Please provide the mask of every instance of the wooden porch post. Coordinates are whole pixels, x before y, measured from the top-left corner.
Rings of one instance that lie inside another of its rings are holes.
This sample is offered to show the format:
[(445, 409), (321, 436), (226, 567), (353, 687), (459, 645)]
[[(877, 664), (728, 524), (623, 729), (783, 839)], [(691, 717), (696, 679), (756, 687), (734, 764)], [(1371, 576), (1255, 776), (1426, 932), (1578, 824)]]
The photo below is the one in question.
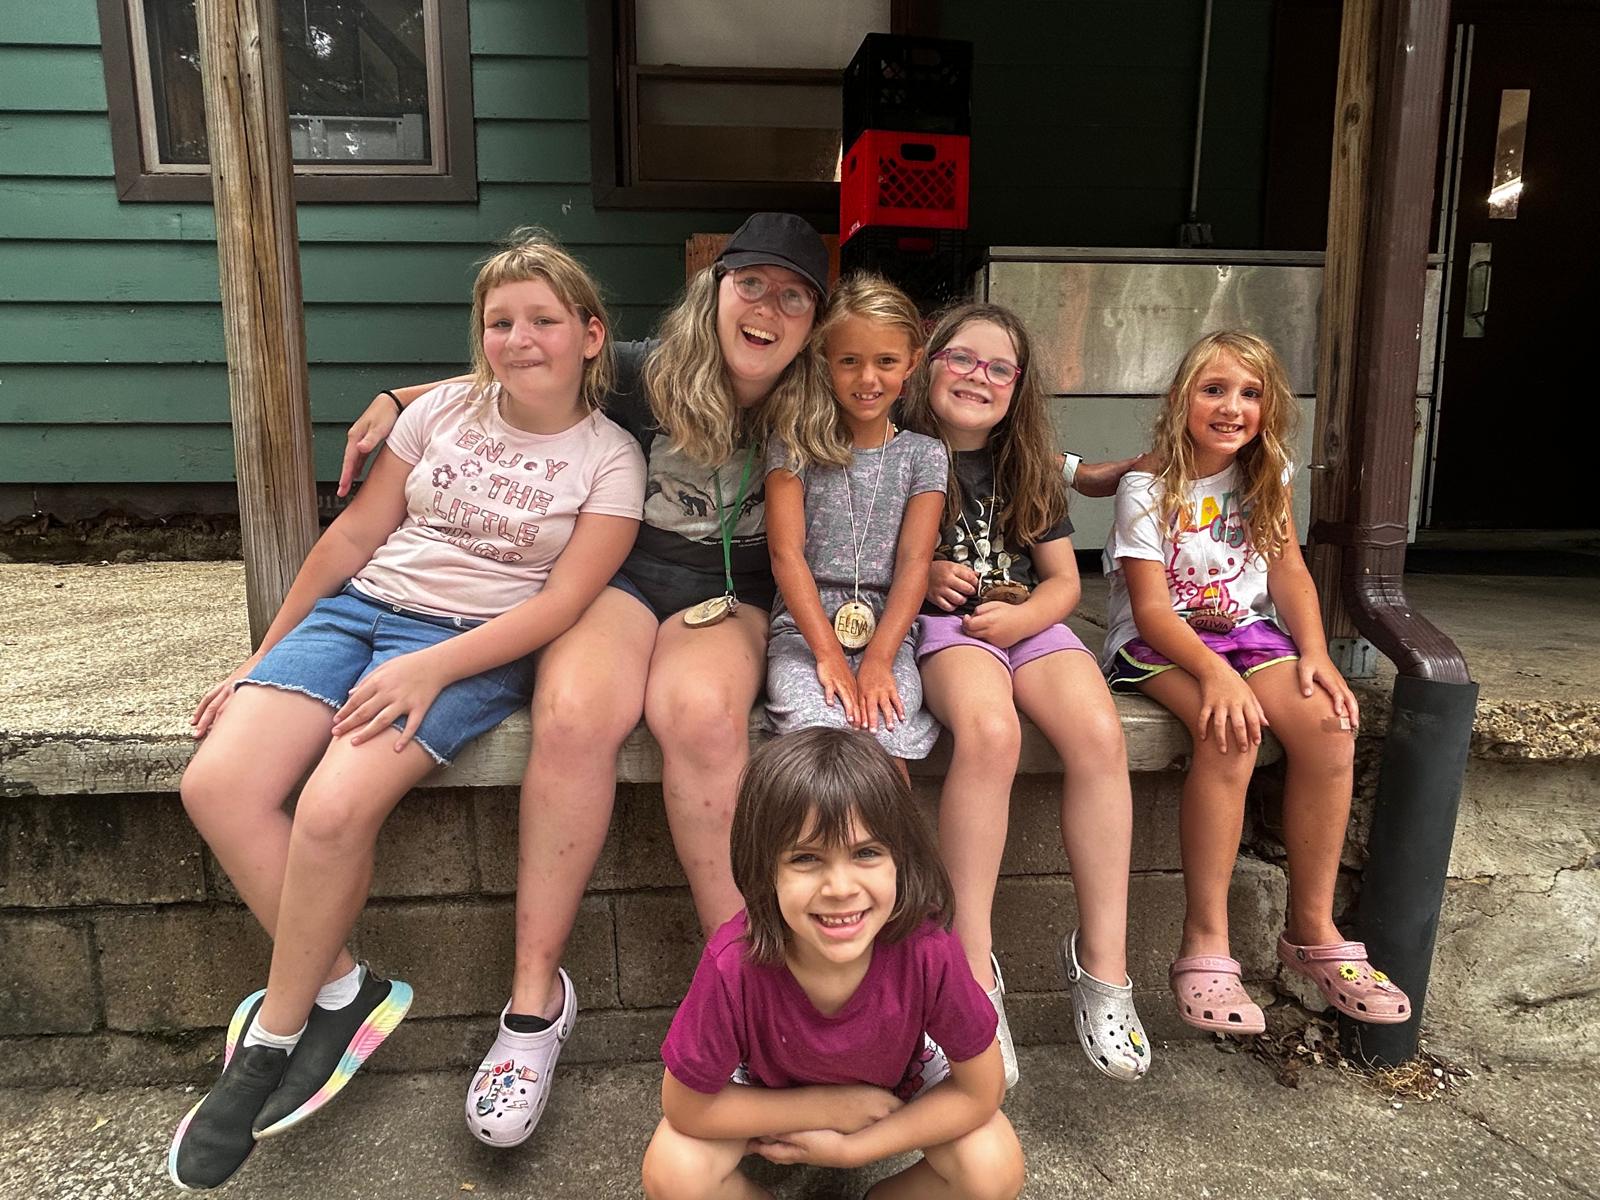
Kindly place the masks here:
[[(1357, 335), (1368, 219), (1368, 187), (1377, 85), (1380, 0), (1345, 0), (1343, 7), (1325, 260), (1323, 274), (1310, 516), (1313, 531), (1318, 521), (1343, 521), (1350, 483)], [(1308, 560), (1321, 602), (1324, 626), (1339, 669), (1349, 674), (1356, 664), (1350, 656), (1337, 653), (1359, 636), (1342, 597), (1342, 545), (1319, 541), (1312, 535)]]
[(318, 534), (312, 462), (308, 383), (290, 153), (275, 0), (198, 0), (196, 7), (213, 192), (251, 644), (257, 646)]

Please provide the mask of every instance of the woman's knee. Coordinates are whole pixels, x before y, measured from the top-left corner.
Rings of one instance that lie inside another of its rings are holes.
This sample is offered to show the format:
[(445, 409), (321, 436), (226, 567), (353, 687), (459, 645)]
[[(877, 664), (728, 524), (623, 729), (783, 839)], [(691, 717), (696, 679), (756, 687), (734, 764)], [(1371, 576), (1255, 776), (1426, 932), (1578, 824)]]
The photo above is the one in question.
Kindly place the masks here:
[(653, 689), (647, 696), (645, 710), (646, 723), (666, 756), (695, 758), (722, 761), (741, 753), (748, 742), (750, 708), (733, 690), (705, 680), (704, 686), (691, 688), (670, 685)]
[(535, 755), (565, 761), (607, 753), (613, 756), (638, 722), (640, 705), (637, 697), (619, 694), (607, 680), (569, 676), (540, 680), (531, 707), (533, 746)]

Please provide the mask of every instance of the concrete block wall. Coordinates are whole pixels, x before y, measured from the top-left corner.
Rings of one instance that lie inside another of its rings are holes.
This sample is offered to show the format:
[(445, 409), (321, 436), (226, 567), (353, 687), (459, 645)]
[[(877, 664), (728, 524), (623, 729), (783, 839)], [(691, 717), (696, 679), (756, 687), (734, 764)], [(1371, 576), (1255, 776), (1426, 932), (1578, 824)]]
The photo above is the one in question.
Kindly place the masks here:
[[(223, 1025), (238, 999), (264, 981), (269, 945), (194, 832), (172, 792), (12, 796), (0, 800), (0, 1084), (79, 1081), (88, 1063), (98, 1081), (203, 1081), (215, 1072)], [(1469, 763), (1428, 1003), (1427, 1045), (1452, 1057), (1593, 1062), (1600, 1021), (1600, 757), (1573, 761), (1507, 760), (1476, 750)], [(420, 789), (404, 801), (381, 834), (373, 896), (355, 935), (358, 952), (416, 986), (413, 1014), (374, 1065), (389, 1070), (471, 1066), (486, 1046), (511, 973), (517, 795), (510, 785)], [(658, 784), (625, 783), (566, 958), (582, 1008), (566, 1060), (651, 1061), (700, 952), (698, 930), (664, 821)], [(1022, 1043), (1072, 1043), (1074, 1036), (1055, 945), (1076, 923), (1075, 897), (1059, 839), (1059, 775), (1023, 774), (1018, 778), (994, 919), (1013, 1029)], [(1183, 902), (1176, 827), (1181, 770), (1134, 772), (1135, 831), (1130, 902), (1130, 965), (1146, 1025), (1155, 1039), (1196, 1036), (1176, 1021), (1164, 980), (1178, 940)], [(1258, 770), (1232, 896), (1234, 950), (1258, 999), (1321, 1009), (1313, 989), (1276, 968), (1272, 951), (1286, 902), (1279, 828), (1281, 764)], [(1382, 729), (1372, 720), (1358, 744), (1357, 800), (1346, 848), (1339, 908), (1353, 897), (1362, 861)], [(918, 796), (932, 817), (939, 780), (917, 779)]]
[[(223, 1024), (240, 998), (265, 980), (270, 945), (168, 793), (16, 797), (0, 802), (0, 1084), (35, 1083), (75, 1075), (90, 1061), (101, 1080), (202, 1080), (215, 1071)], [(404, 801), (381, 834), (373, 895), (354, 936), (358, 954), (413, 983), (417, 1000), (401, 1032), (374, 1065), (389, 1070), (471, 1066), (488, 1043), (512, 971), (516, 790), (502, 786), (419, 790)], [(582, 1006), (566, 1061), (651, 1061), (701, 952), (696, 919), (666, 830), (658, 784), (622, 784), (608, 840), (565, 958)], [(1075, 899), (1059, 837), (1059, 776), (1019, 776), (995, 919), (1013, 1026), (1022, 1043), (1073, 1041), (1070, 1011), (1056, 961), (1056, 942), (1076, 925)], [(1182, 1036), (1165, 989), (1165, 970), (1178, 938), (1183, 903), (1176, 830), (1178, 772), (1134, 774), (1136, 830), (1131, 895), (1131, 967), (1152, 1036)], [(1283, 920), (1284, 888), (1281, 867), (1246, 854), (1235, 879), (1233, 904), (1237, 949), (1252, 985), (1266, 999), (1275, 995), (1272, 941)], [(918, 780), (918, 796), (933, 817), (938, 781)]]

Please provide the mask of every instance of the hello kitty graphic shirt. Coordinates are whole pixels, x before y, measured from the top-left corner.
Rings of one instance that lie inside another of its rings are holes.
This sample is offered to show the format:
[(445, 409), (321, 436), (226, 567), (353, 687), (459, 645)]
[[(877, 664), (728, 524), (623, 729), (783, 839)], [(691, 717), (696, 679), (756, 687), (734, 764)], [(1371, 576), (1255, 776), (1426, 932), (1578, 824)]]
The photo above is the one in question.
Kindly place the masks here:
[(1106, 668), (1123, 645), (1139, 636), (1119, 559), (1156, 560), (1164, 565), (1171, 606), (1182, 618), (1198, 610), (1216, 609), (1234, 618), (1238, 627), (1276, 616), (1267, 588), (1267, 562), (1249, 546), (1237, 463), (1219, 473), (1193, 481), (1188, 492), (1194, 522), (1174, 539), (1165, 531), (1160, 513), (1161, 486), (1149, 472), (1129, 472), (1123, 477), (1116, 495), (1115, 521), (1104, 552), (1103, 568), (1110, 581), (1108, 628), (1100, 663)]
[(639, 519), (643, 511), (644, 463), (637, 441), (597, 410), (558, 434), (534, 434), (517, 429), (500, 418), (497, 396), (476, 400), (472, 383), (441, 384), (407, 406), (388, 438), (388, 448), (412, 466), (405, 485), (407, 516), (351, 583), (377, 600), (435, 615), (488, 619), (508, 610), (540, 591), (582, 512)]

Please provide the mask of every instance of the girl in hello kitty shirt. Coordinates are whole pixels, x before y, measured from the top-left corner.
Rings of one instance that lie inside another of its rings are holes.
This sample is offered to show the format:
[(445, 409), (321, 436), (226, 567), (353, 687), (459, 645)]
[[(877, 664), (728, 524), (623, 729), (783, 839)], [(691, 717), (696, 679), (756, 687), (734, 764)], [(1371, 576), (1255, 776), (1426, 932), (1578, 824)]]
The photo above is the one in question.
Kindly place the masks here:
[(1358, 1021), (1399, 1024), (1411, 1016), (1408, 997), (1369, 962), (1363, 944), (1346, 941), (1333, 922), (1333, 893), (1350, 805), (1357, 704), (1328, 655), (1315, 589), (1292, 523), (1287, 446), (1296, 406), (1282, 365), (1269, 344), (1250, 334), (1228, 331), (1206, 335), (1187, 352), (1168, 390), (1155, 430), (1150, 471), (1129, 471), (1117, 490), (1115, 523), (1103, 560), (1112, 585), (1102, 663), (1113, 691), (1141, 691), (1175, 713), (1190, 729), (1194, 749), (1179, 815), (1187, 903), (1180, 954), (1168, 974), (1181, 1019), (1198, 1029), (1235, 1034), (1262, 1033), (1265, 1016), (1241, 985), (1239, 963), (1229, 956), (1227, 898), (1242, 829), (1245, 797), (1264, 727), (1270, 727), (1287, 755), (1282, 824), (1290, 881), (1287, 922), (1276, 952), (1286, 967), (1311, 979), (1329, 1004)]

